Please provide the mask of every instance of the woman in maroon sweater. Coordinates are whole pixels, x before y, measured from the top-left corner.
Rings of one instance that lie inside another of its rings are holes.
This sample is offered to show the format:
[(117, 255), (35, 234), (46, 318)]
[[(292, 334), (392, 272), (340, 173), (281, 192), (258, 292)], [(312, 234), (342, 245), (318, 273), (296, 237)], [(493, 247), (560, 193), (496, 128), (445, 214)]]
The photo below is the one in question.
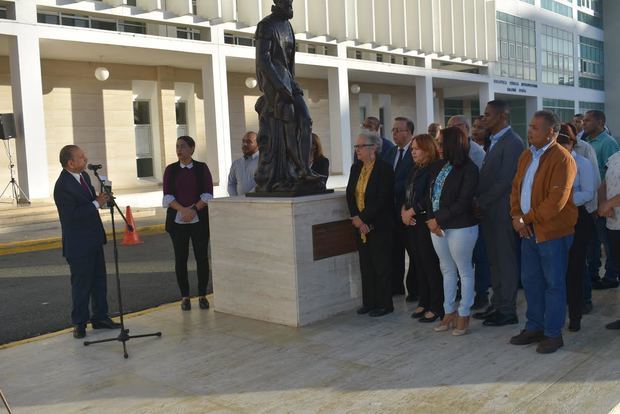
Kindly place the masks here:
[(192, 159), (195, 148), (195, 142), (190, 136), (182, 136), (177, 139), (176, 150), (179, 161), (167, 166), (164, 174), (163, 191), (164, 195), (163, 206), (167, 208), (166, 229), (172, 240), (175, 256), (175, 271), (182, 298), (181, 308), (186, 311), (191, 309), (187, 264), (189, 249), (189, 243), (191, 239), (197, 266), (199, 305), (201, 309), (209, 309), (209, 303), (206, 298), (209, 275), (208, 253), (209, 229), (207, 201), (213, 197), (213, 184), (211, 174), (206, 164)]

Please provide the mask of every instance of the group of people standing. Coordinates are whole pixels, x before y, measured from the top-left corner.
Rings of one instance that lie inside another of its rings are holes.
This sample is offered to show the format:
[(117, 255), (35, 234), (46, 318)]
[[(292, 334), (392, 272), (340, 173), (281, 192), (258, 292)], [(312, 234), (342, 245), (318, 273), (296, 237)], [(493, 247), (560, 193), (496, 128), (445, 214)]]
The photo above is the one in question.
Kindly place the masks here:
[[(606, 130), (604, 113), (595, 110), (576, 116), (571, 124), (561, 124), (553, 111), (536, 111), (528, 124), (529, 149), (509, 124), (510, 110), (507, 101), (495, 100), (488, 103), (483, 115), (474, 120), (472, 129), (466, 117), (459, 115), (451, 117), (447, 126), (434, 136), (437, 125), (430, 125), (428, 134), (414, 135), (414, 123), (406, 117), (395, 118), (391, 132), (394, 144), (379, 136), (377, 118), (366, 119), (354, 146), (357, 161), (352, 166), (347, 189), (347, 200), (353, 226), (356, 230), (362, 277), (363, 305), (357, 313), (378, 317), (394, 311), (392, 295), (407, 292), (406, 301), (419, 301), (412, 317), (423, 323), (439, 322), (434, 331), (450, 331), (458, 337), (469, 332), (470, 318), (481, 319), (484, 326), (493, 327), (518, 324), (516, 305), (519, 285), (523, 285), (527, 306), (525, 328), (509, 341), (515, 345), (538, 343), (537, 353), (551, 353), (563, 346), (562, 331), (569, 306), (569, 331), (580, 331), (582, 314), (592, 311), (591, 290), (618, 287), (618, 273), (614, 269), (614, 259), (620, 259), (620, 225), (620, 157), (618, 144)], [(598, 279), (601, 242), (607, 247), (605, 278)], [(404, 275), (404, 251), (409, 254), (409, 270)], [(620, 320), (607, 325), (609, 329), (620, 329)], [(488, 287), (493, 293), (489, 302)]]

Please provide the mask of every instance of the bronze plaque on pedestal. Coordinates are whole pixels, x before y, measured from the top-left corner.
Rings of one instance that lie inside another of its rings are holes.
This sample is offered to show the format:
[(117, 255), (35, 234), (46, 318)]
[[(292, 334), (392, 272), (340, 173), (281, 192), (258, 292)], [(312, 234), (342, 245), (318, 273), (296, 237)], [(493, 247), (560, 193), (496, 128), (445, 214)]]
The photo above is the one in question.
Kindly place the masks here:
[(350, 220), (343, 220), (334, 222), (320, 224), (312, 226), (313, 256), (314, 261), (322, 259), (350, 253), (357, 251), (357, 247), (355, 237), (355, 230), (352, 225)]

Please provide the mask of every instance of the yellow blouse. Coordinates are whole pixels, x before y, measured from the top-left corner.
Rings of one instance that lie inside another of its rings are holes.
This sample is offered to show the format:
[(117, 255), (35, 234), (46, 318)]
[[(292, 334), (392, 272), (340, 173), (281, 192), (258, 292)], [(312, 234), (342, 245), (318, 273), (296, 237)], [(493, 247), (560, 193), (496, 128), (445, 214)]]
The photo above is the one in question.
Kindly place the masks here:
[[(355, 195), (356, 203), (357, 207), (360, 212), (364, 210), (365, 206), (365, 200), (364, 202), (366, 188), (368, 183), (368, 180), (373, 169), (375, 162), (374, 160), (369, 163), (364, 163), (357, 182), (355, 190)], [(360, 234), (361, 239), (364, 244), (366, 241), (366, 234)]]

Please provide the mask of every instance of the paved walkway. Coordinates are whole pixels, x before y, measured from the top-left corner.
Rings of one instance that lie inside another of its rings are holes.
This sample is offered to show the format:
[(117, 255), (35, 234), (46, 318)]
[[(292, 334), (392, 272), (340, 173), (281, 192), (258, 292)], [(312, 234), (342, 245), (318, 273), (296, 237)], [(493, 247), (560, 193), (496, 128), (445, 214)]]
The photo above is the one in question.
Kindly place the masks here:
[[(191, 312), (181, 312), (177, 303), (128, 319), (128, 326), (133, 334), (162, 330), (163, 338), (137, 339), (128, 343), (130, 358), (124, 361), (120, 343), (84, 346), (68, 332), (0, 350), (0, 385), (16, 413), (319, 413), (475, 413), (620, 413), (620, 336), (617, 331), (604, 330), (604, 324), (620, 316), (620, 291), (595, 292), (597, 306), (593, 314), (584, 317), (582, 332), (565, 334), (565, 347), (551, 355), (537, 355), (534, 346), (516, 347), (507, 343), (510, 336), (518, 332), (521, 326), (484, 328), (476, 320), (470, 334), (462, 337), (433, 332), (431, 327), (412, 320), (409, 315), (412, 309), (400, 299), (395, 313), (378, 319), (346, 313), (303, 328), (286, 327), (194, 308)], [(88, 330), (88, 340), (109, 337), (111, 333)], [(522, 297), (518, 308), (524, 309)]]

